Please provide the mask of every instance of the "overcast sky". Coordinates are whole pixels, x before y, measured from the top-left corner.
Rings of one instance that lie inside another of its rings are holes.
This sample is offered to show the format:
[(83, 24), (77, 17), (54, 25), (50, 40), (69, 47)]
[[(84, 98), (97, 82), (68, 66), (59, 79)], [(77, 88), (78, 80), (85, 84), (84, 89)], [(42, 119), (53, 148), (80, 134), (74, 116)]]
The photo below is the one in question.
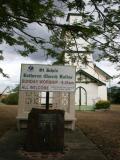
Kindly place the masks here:
[[(33, 64), (51, 64), (52, 60), (53, 61), (50, 57), (50, 59), (45, 58), (47, 57), (45, 56), (43, 51), (40, 51), (43, 53), (39, 54), (39, 53), (29, 55), (28, 57), (22, 57), (21, 55), (17, 54), (15, 50), (12, 48), (8, 48), (10, 47), (6, 48), (5, 48), (3, 53), (4, 57), (4, 60), (2, 61), (0, 61), (0, 67), (3, 69), (4, 73), (8, 74), (10, 78), (7, 78), (3, 77), (0, 73), (0, 93), (8, 86), (12, 89), (14, 87), (18, 84), (19, 84), (20, 78), (20, 73), (21, 65), (22, 63)], [(4, 45), (1, 47), (5, 47)]]

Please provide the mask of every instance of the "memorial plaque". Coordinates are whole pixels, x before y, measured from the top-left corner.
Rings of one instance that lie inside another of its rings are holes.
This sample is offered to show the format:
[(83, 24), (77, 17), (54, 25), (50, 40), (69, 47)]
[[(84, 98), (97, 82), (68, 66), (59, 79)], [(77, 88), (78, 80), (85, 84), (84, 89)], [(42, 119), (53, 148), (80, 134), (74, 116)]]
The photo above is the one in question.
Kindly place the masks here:
[(63, 151), (64, 145), (64, 111), (60, 110), (45, 110), (34, 108), (33, 108), (29, 115), (28, 120), (27, 136), (26, 138), (25, 149), (28, 151)]

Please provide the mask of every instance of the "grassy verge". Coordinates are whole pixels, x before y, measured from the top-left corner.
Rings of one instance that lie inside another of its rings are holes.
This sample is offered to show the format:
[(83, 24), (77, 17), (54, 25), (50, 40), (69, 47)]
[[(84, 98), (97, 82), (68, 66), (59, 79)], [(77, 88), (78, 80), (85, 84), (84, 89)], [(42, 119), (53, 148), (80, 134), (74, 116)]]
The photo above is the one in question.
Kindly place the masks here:
[(95, 112), (78, 112), (76, 113), (77, 119), (77, 127), (79, 127), (87, 136), (90, 139), (96, 144), (98, 148), (100, 148), (103, 152), (108, 158), (110, 160), (120, 160), (120, 105), (112, 105), (111, 109), (107, 111)]

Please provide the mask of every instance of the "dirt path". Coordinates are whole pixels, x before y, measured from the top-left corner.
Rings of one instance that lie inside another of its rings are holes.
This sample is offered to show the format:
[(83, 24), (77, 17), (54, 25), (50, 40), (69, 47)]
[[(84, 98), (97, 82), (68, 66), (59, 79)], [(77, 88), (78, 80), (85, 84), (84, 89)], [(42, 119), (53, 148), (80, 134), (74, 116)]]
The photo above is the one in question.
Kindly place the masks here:
[(14, 127), (15, 129), (16, 125), (16, 120), (17, 110), (17, 106), (11, 106), (13, 105), (7, 106), (8, 105), (3, 105), (1, 106), (0, 107), (0, 137), (7, 131), (12, 128)]
[(81, 129), (88, 137), (89, 138), (99, 147), (108, 158), (110, 160), (120, 160), (120, 106), (114, 106), (116, 105), (112, 106), (111, 110), (107, 111), (95, 112), (78, 112), (76, 113), (77, 119), (77, 127), (81, 128)]

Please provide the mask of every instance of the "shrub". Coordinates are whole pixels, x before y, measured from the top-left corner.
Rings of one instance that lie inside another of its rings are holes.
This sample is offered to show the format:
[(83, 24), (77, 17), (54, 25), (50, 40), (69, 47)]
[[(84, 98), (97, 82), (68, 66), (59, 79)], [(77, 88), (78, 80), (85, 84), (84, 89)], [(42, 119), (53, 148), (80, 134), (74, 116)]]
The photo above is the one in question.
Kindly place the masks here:
[(12, 93), (10, 94), (5, 98), (2, 99), (1, 102), (6, 104), (13, 105), (17, 105), (18, 103), (18, 93)]
[(106, 100), (99, 100), (95, 105), (95, 109), (106, 109), (110, 107), (110, 102)]

